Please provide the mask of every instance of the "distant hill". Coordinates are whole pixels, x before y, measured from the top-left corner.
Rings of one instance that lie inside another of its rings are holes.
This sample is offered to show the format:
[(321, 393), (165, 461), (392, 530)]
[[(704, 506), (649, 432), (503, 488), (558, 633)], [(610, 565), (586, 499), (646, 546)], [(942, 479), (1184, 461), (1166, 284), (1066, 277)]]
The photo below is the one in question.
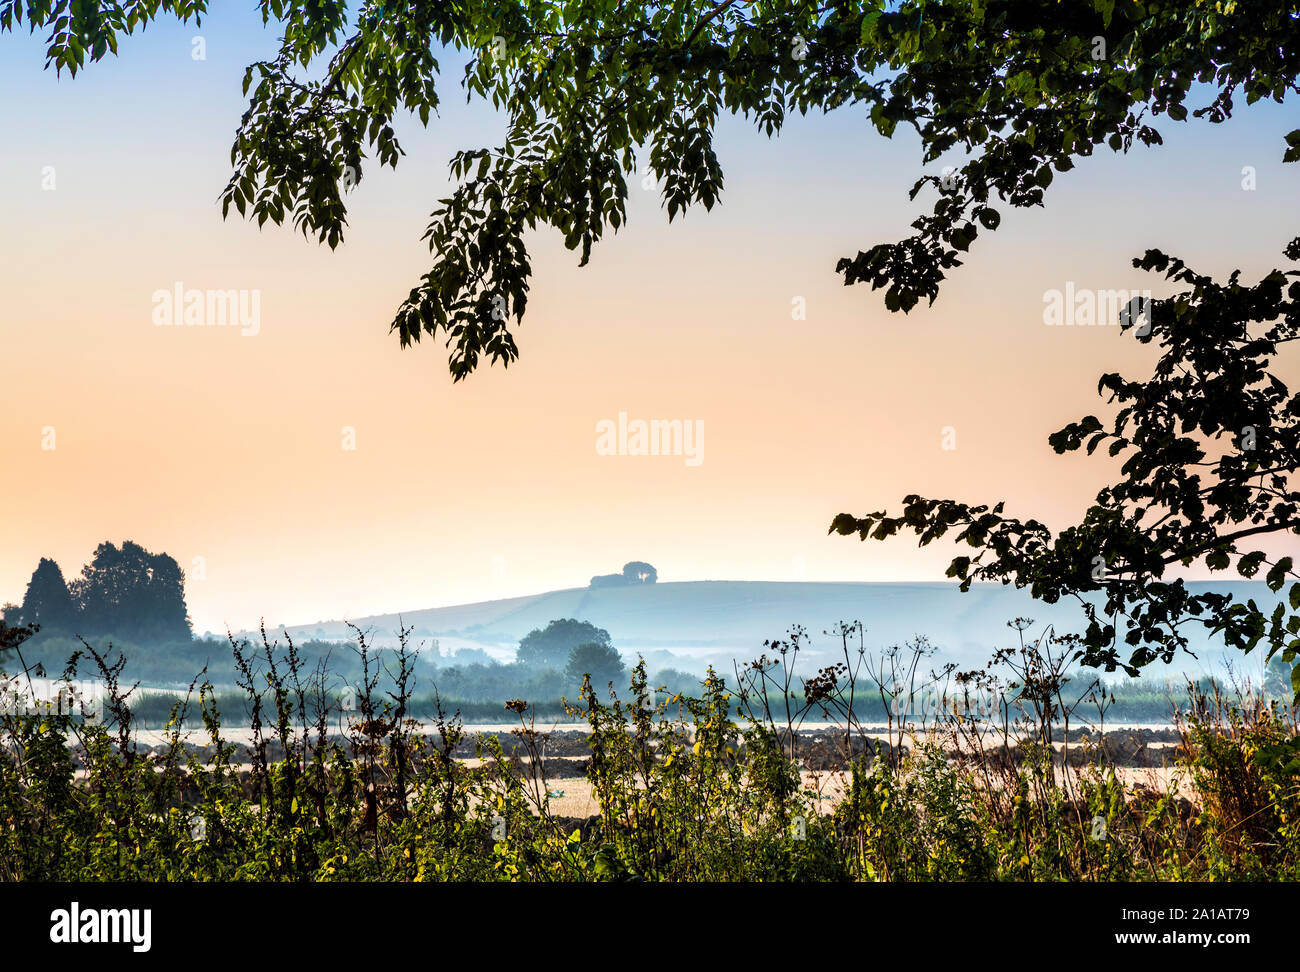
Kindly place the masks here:
[[(762, 653), (764, 639), (783, 638), (792, 625), (804, 625), (812, 639), (809, 663), (820, 663), (836, 645), (822, 632), (840, 620), (863, 620), (869, 649), (892, 645), (922, 634), (941, 650), (942, 659), (967, 667), (984, 664), (993, 649), (1016, 644), (1016, 636), (1005, 623), (1018, 615), (1035, 619), (1034, 633), (1053, 623), (1059, 632), (1081, 629), (1082, 612), (1074, 600), (1048, 606), (1013, 588), (990, 584), (976, 585), (965, 595), (952, 583), (852, 583), (700, 581), (604, 588), (576, 588), (501, 600), (405, 612), (399, 617), (427, 644), (436, 637), (442, 655), (476, 648), (499, 660), (510, 660), (520, 638), (557, 617), (585, 620), (609, 631), (616, 647), (628, 658), (643, 654), (653, 667), (672, 666), (698, 671), (710, 662), (729, 671), (732, 659), (748, 660)], [(1215, 590), (1252, 598), (1269, 610), (1278, 599), (1262, 582), (1189, 582), (1192, 590)], [(1188, 659), (1165, 672), (1222, 670), (1222, 645), (1211, 645), (1201, 632), (1190, 632), (1201, 660)], [(372, 632), (378, 644), (393, 643), (399, 622), (397, 614), (350, 619)], [(346, 638), (349, 630), (340, 620), (288, 628), (295, 638)]]

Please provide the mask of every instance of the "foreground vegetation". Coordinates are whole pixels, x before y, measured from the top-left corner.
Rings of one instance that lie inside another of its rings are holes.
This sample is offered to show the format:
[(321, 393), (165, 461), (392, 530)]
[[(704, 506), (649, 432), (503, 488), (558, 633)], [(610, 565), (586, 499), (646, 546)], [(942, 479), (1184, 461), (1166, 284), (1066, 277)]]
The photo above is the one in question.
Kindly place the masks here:
[[(1234, 699), (1193, 691), (1180, 717), (1176, 764), (1165, 786), (1138, 780), (1110, 763), (1101, 747), (1071, 743), (1068, 730), (1106, 717), (1107, 697), (1099, 682), (1080, 697), (1071, 638), (1024, 640), (977, 672), (923, 671), (925, 651), (895, 648), (874, 657), (862, 649), (859, 625), (841, 625), (844, 660), (803, 680), (796, 675), (800, 640), (770, 642), (763, 657), (736, 670), (731, 685), (710, 671), (697, 698), (655, 691), (640, 664), (623, 698), (605, 697), (587, 679), (567, 714), (589, 727), (586, 777), (600, 812), (587, 819), (552, 812), (553, 791), (534, 710), (521, 699), (507, 701), (504, 714), (519, 721), (511, 748), (494, 735), (477, 738), (475, 761), (461, 758), (466, 732), (458, 715), (437, 704), (430, 724), (411, 717), (413, 655), (403, 646), (390, 669), (379, 671), (363, 636), (357, 645), (363, 675), (353, 712), (339, 714), (324, 669), (307, 670), (294, 644), (231, 645), (251, 716), (251, 744), (245, 749), (225, 739), (212, 687), (201, 680), (175, 705), (166, 744), (150, 749), (136, 743), (128, 690), (118, 680), (124, 663), (84, 647), (108, 687), (100, 719), (59, 712), (5, 714), (0, 721), (0, 878), (7, 880), (1207, 880), (1300, 878), (1300, 737), (1292, 709), (1247, 693)], [(854, 714), (856, 698), (874, 692), (891, 698), (886, 732), (869, 732)], [(202, 718), (204, 748), (185, 744), (180, 725), (190, 707)], [(814, 747), (796, 730), (806, 718), (837, 723)], [(932, 709), (908, 703), (938, 686), (944, 706)], [(843, 784), (838, 800), (824, 799), (830, 776)]]

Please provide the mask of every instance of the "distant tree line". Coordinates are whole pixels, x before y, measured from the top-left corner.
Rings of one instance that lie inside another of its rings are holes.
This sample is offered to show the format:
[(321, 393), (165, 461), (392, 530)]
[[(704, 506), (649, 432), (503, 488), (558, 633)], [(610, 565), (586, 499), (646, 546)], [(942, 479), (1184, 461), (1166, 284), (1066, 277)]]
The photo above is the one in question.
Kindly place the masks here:
[(79, 577), (68, 583), (56, 560), (42, 557), (31, 577), (22, 604), (6, 604), (3, 618), (8, 625), (38, 624), (43, 635), (58, 634), (91, 638), (115, 637), (141, 645), (154, 645), (192, 641), (193, 635), (184, 592), (184, 573), (174, 558), (164, 553), (154, 555), (135, 542), (127, 541), (119, 547), (110, 542), (101, 543)]

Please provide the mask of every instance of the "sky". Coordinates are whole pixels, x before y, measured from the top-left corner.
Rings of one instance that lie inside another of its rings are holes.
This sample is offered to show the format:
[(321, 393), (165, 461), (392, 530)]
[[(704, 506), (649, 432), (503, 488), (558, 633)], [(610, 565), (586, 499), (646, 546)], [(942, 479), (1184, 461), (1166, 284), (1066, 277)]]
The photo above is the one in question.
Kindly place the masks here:
[[(727, 177), (720, 206), (668, 222), (656, 192), (632, 181), (628, 225), (599, 245), (584, 269), (553, 230), (532, 234), (534, 277), (516, 363), (452, 383), (440, 341), (402, 350), (387, 325), (432, 258), (419, 238), (448, 181), (451, 154), (500, 140), (500, 116), (482, 103), (466, 105), (455, 60), (444, 60), (441, 117), (397, 126), (406, 154), (395, 171), (372, 166), (350, 198), (348, 239), (335, 252), (286, 228), (222, 219), (218, 202), (240, 113), (242, 68), (278, 48), (251, 4), (226, 4), (199, 28), (161, 21), (73, 79), (44, 70), (41, 38), (0, 34), (0, 132), (0, 271), (5, 380), (0, 389), (0, 443), (6, 466), (0, 510), (0, 601), (19, 601), (39, 557), (53, 557), (71, 579), (102, 541), (132, 540), (179, 560), (196, 631), (356, 617), (577, 587), (634, 559), (655, 564), (661, 580), (940, 581), (953, 548), (826, 536), (834, 515), (897, 508), (908, 493), (996, 503), (1059, 528), (1075, 521), (1112, 471), (1102, 457), (1056, 456), (1046, 436), (1087, 413), (1108, 414), (1095, 385), (1105, 370), (1141, 377), (1153, 354), (1113, 327), (1045, 327), (1045, 294), (1068, 287), (1169, 292), (1129, 261), (1156, 246), (1215, 276), (1240, 267), (1251, 280), (1281, 263), (1300, 194), (1300, 167), (1282, 165), (1283, 133), (1294, 127), (1294, 104), (1250, 106), (1225, 125), (1162, 122), (1166, 145), (1085, 159), (1048, 190), (1046, 209), (1003, 211), (1002, 228), (981, 238), (932, 306), (892, 315), (868, 286), (844, 287), (834, 263), (878, 242), (899, 240), (929, 203), (906, 194), (922, 170), (914, 137), (881, 138), (857, 109), (791, 120), (774, 140), (741, 119), (723, 120), (714, 145)], [(182, 288), (257, 293), (256, 327), (159, 327), (157, 293)], [(680, 420), (701, 431), (696, 457), (601, 454), (597, 428), (618, 418)], [(1255, 189), (1242, 188), (1245, 166), (1255, 168)]]

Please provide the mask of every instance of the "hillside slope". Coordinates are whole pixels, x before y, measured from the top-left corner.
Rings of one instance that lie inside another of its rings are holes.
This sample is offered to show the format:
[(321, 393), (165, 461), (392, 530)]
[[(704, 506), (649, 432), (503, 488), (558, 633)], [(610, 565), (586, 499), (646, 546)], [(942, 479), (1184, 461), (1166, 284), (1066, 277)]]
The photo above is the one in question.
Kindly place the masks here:
[[(784, 638), (789, 627), (802, 624), (811, 637), (813, 663), (836, 645), (823, 632), (839, 620), (863, 620), (868, 648), (879, 648), (924, 635), (941, 651), (942, 659), (964, 666), (982, 665), (994, 648), (1013, 645), (1016, 637), (1005, 623), (1016, 616), (1033, 618), (1035, 633), (1051, 623), (1061, 632), (1080, 629), (1082, 613), (1075, 602), (1047, 605), (1033, 600), (1027, 593), (998, 585), (976, 585), (964, 595), (951, 583), (853, 583), (698, 581), (596, 589), (578, 588), (494, 601), (404, 612), (400, 622), (414, 627), (417, 639), (436, 639), (443, 655), (474, 647), (502, 660), (510, 659), (520, 637), (554, 619), (572, 617), (608, 629), (616, 646), (628, 657), (643, 653), (652, 663), (698, 669), (708, 662), (730, 668), (731, 660), (757, 657), (766, 639)], [(1233, 592), (1270, 608), (1277, 599), (1261, 582), (1196, 583), (1189, 587)], [(398, 614), (352, 619), (382, 644), (392, 643), (399, 625)], [(1179, 670), (1202, 671), (1223, 653), (1199, 632), (1191, 632), (1201, 660), (1185, 659)], [(347, 637), (347, 630), (341, 621), (289, 628), (296, 637)]]

